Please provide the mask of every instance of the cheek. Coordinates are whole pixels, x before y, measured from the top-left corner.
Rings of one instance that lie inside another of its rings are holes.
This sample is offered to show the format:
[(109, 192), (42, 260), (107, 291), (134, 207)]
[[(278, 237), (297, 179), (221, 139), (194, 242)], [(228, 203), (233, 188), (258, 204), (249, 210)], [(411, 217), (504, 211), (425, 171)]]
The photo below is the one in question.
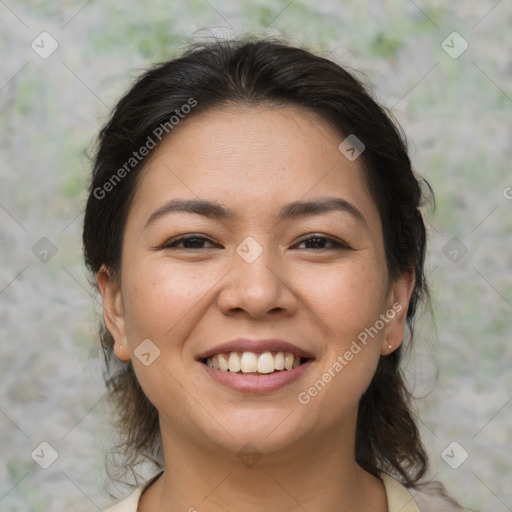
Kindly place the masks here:
[(154, 340), (162, 350), (173, 349), (168, 340), (179, 339), (192, 322), (197, 322), (196, 316), (208, 299), (208, 292), (212, 287), (212, 272), (207, 275), (199, 273), (199, 268), (193, 265), (186, 269), (163, 262), (156, 262), (148, 260), (140, 262), (133, 262), (131, 267), (132, 271), (126, 276), (124, 286), (125, 313), (128, 328), (133, 338), (149, 338)]
[[(370, 260), (368, 261), (345, 265), (336, 270), (315, 272), (315, 279), (303, 277), (303, 288), (308, 290), (307, 296), (315, 310), (322, 318), (324, 326), (328, 328), (326, 333), (329, 338), (337, 338), (346, 342), (349, 336), (355, 337), (362, 330), (374, 323), (385, 306), (386, 294), (386, 273), (377, 265)], [(305, 283), (307, 278), (309, 284)]]
[[(183, 371), (183, 362), (180, 354), (183, 348), (183, 342), (194, 323), (194, 312), (201, 307), (198, 295), (204, 296), (204, 284), (190, 273), (183, 272), (162, 263), (155, 263), (148, 258), (138, 261), (134, 258), (127, 258), (125, 268), (130, 270), (125, 273), (123, 284), (123, 295), (128, 342), (130, 346), (133, 365), (137, 379), (148, 399), (160, 410), (165, 403), (185, 403), (179, 382), (183, 380), (180, 376), (176, 381), (176, 373), (181, 375)], [(149, 352), (149, 357), (143, 357)]]
[(369, 384), (376, 369), (380, 355), (382, 337), (384, 333), (383, 329), (374, 328), (384, 310), (386, 302), (386, 283), (387, 275), (380, 267), (370, 260), (364, 264), (360, 261), (357, 265), (349, 265), (329, 275), (317, 275), (318, 286), (315, 293), (309, 295), (312, 301), (311, 306), (316, 305), (315, 313), (321, 321), (325, 343), (324, 352), (319, 370), (320, 379), (328, 382), (324, 399), (348, 406), (350, 402), (354, 407)]

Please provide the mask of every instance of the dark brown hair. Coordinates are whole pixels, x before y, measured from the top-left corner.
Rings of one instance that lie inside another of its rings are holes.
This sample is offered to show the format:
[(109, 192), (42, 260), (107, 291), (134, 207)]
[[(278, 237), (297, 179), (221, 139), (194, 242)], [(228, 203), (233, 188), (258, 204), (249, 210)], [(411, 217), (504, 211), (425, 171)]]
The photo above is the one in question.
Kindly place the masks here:
[[(302, 48), (294, 47), (279, 39), (243, 37), (235, 40), (193, 43), (177, 58), (155, 66), (144, 73), (118, 103), (99, 135), (84, 221), (83, 238), (85, 262), (91, 272), (96, 274), (103, 264), (115, 274), (120, 270), (123, 230), (140, 172), (148, 157), (127, 166), (129, 160), (165, 122), (172, 138), (172, 116), (183, 117), (183, 106), (195, 102), (194, 108), (189, 110), (186, 121), (210, 109), (234, 103), (250, 106), (261, 104), (301, 106), (315, 113), (337, 130), (341, 139), (353, 133), (366, 146), (361, 158), (367, 183), (380, 212), (388, 268), (392, 279), (405, 272), (415, 272), (415, 284), (407, 313), (407, 322), (412, 336), (415, 313), (420, 302), (428, 303), (428, 291), (424, 273), (426, 230), (420, 209), (431, 190), (427, 183), (414, 175), (408, 155), (405, 136), (389, 112), (375, 101), (361, 81), (338, 64)], [(374, 474), (381, 470), (391, 473), (408, 486), (415, 486), (427, 470), (427, 458), (411, 408), (411, 397), (406, 387), (399, 365), (404, 348), (400, 347), (391, 354), (381, 358), (372, 381), (360, 401), (356, 439), (356, 459), (360, 466)], [(106, 365), (105, 377), (110, 399), (117, 409), (119, 420), (117, 424), (122, 441), (119, 445), (125, 468), (131, 468), (145, 458), (161, 465), (161, 442), (157, 410), (146, 397), (137, 381), (131, 361), (121, 363), (113, 354), (113, 339), (102, 322), (100, 334)]]

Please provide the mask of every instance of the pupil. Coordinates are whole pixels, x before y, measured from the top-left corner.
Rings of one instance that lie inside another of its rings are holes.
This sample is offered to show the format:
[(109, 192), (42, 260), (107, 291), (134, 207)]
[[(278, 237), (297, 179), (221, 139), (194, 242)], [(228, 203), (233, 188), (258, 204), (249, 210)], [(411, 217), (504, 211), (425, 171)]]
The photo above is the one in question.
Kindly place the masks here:
[(316, 237), (318, 238), (312, 238), (305, 243), (310, 244), (311, 244), (315, 247), (313, 248), (324, 248), (324, 247), (326, 240)]

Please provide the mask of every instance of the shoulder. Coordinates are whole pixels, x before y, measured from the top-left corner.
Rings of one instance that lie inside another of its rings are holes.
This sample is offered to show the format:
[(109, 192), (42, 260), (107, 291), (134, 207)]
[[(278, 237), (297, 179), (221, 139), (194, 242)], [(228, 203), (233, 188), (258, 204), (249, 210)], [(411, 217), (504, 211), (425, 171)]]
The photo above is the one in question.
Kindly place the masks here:
[(161, 471), (159, 473), (138, 487), (127, 497), (121, 501), (117, 503), (111, 507), (102, 512), (137, 512), (137, 510), (140, 498), (144, 490), (152, 484), (161, 474)]
[[(385, 473), (380, 473), (380, 477), (384, 484), (387, 496), (389, 512), (465, 512), (465, 510), (454, 500), (448, 496), (444, 487), (440, 482), (431, 482), (420, 484), (416, 489), (408, 489), (395, 479)], [(137, 512), (140, 497), (145, 489), (159, 477), (161, 473), (159, 473), (134, 490), (129, 496), (108, 509), (103, 512)]]
[(420, 484), (417, 488), (410, 491), (422, 512), (467, 512), (459, 503), (449, 496), (444, 486), (439, 482), (434, 481), (426, 483)]
[(449, 497), (443, 485), (438, 482), (431, 482), (418, 484), (415, 488), (407, 488), (399, 482), (389, 475), (381, 472), (380, 476), (385, 486), (388, 499), (388, 504), (389, 512), (401, 511), (402, 512), (466, 512), (456, 501)]

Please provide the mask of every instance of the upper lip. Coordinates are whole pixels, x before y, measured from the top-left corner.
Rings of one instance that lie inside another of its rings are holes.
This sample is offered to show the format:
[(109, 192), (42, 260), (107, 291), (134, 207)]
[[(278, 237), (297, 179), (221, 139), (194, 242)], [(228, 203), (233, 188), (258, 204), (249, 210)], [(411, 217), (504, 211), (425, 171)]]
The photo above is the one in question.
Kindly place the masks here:
[(252, 352), (256, 353), (271, 352), (289, 352), (295, 355), (303, 358), (312, 359), (313, 355), (309, 352), (299, 347), (292, 343), (278, 339), (263, 339), (259, 340), (244, 338), (238, 338), (220, 344), (208, 349), (197, 355), (196, 360), (203, 360), (207, 358), (220, 353), (239, 352)]

